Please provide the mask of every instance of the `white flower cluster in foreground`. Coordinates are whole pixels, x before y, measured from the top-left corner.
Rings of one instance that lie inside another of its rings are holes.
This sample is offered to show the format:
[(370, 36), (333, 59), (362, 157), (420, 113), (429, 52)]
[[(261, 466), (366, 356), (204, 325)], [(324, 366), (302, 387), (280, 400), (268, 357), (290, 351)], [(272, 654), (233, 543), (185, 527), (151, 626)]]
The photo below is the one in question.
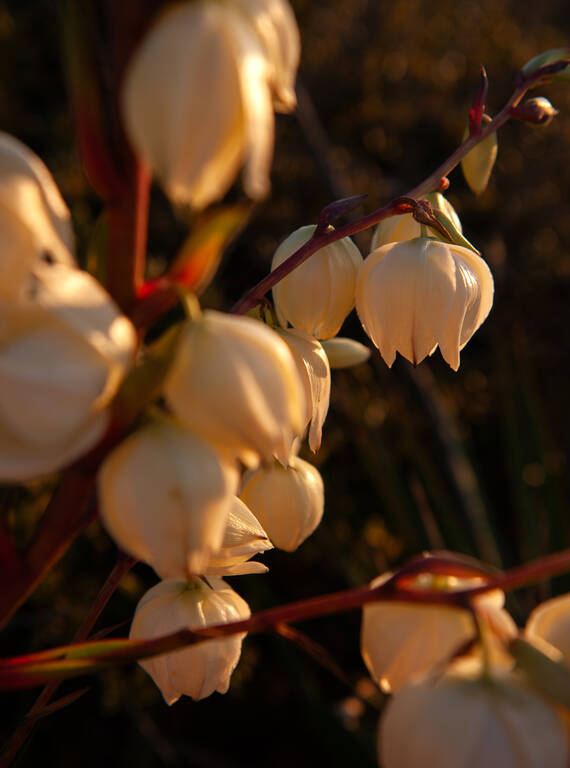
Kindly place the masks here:
[(0, 359), (0, 481), (9, 482), (30, 480), (60, 469), (87, 451), (102, 437), (109, 420), (109, 404), (126, 372), (133, 363), (136, 345), (135, 329), (95, 279), (76, 267), (70, 214), (47, 168), (37, 156), (17, 140), (5, 134), (0, 134)]
[[(503, 607), (504, 594), (496, 589), (472, 600), (472, 612), (458, 607), (396, 602), (374, 603), (364, 607), (361, 640), (362, 655), (373, 679), (386, 691), (394, 694), (381, 717), (378, 732), (378, 760), (382, 768), (420, 768), (428, 764), (442, 768), (496, 768), (566, 768), (568, 757), (567, 714), (563, 713), (560, 701), (569, 701), (567, 691), (561, 697), (553, 695), (557, 685), (550, 686), (538, 661), (533, 661), (542, 683), (537, 685), (529, 665), (519, 670), (510, 651), (519, 634), (514, 622)], [(550, 658), (563, 659), (570, 672), (570, 594), (543, 604), (531, 614), (523, 638), (536, 646), (550, 675), (561, 676), (561, 668), (551, 668)], [(421, 574), (408, 585), (412, 590), (453, 591), (477, 586), (481, 580)], [(385, 574), (370, 585), (377, 586), (387, 581), (391, 574)]]

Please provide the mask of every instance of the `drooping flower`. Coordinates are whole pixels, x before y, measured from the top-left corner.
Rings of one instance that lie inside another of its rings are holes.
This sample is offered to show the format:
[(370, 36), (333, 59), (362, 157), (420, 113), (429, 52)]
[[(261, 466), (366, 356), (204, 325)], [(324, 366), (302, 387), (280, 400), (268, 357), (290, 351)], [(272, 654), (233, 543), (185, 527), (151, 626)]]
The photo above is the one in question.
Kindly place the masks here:
[[(371, 244), (371, 251), (389, 243), (405, 241), (420, 237), (421, 233), (421, 224), (415, 220), (412, 214), (408, 213), (389, 217), (380, 222), (375, 229)], [(430, 202), (433, 209), (441, 211), (451, 222), (460, 233), (462, 232), (461, 222), (454, 208), (444, 196), (438, 193), (432, 193), (425, 198)], [(436, 233), (430, 230), (430, 235), (436, 235)]]
[[(277, 315), (282, 326), (290, 325), (319, 339), (327, 339), (337, 334), (346, 317), (354, 305), (357, 273), (362, 264), (362, 257), (356, 245), (347, 237), (321, 248), (276, 285), (272, 291)], [(273, 271), (311, 238), (316, 226), (302, 226), (282, 242), (274, 254), (271, 267)]]
[(563, 655), (566, 664), (570, 667), (570, 593), (540, 603), (531, 613), (525, 627), (525, 634), (532, 641), (538, 640), (546, 642), (558, 649)]
[(238, 471), (234, 463), (223, 458), (206, 442), (173, 423), (157, 422), (138, 430), (112, 451), (103, 464), (99, 476), (99, 494), (102, 519), (108, 531), (123, 550), (151, 565), (161, 578), (184, 579), (204, 572), (213, 553), (221, 548), (233, 495), (237, 491)]
[(330, 367), (327, 356), (318, 340), (306, 333), (293, 329), (278, 330), (279, 335), (286, 341), (291, 351), (305, 389), (305, 398), (307, 406), (306, 424), (310, 424), (308, 442), (312, 451), (317, 452), (320, 448), (322, 436), (322, 428), (329, 408), (331, 381)]
[(61, 263), (74, 266), (74, 240), (69, 212), (50, 173), (40, 158), (22, 143), (10, 135), (0, 132), (0, 300), (17, 300), (32, 289), (32, 274), (34, 269), (44, 263)]
[(0, 455), (0, 479), (6, 481), (28, 480), (58, 470), (90, 448), (102, 435), (107, 426), (109, 417), (108, 406), (126, 372), (132, 363), (136, 346), (136, 333), (130, 321), (119, 313), (118, 308), (97, 281), (85, 272), (59, 263), (36, 265), (27, 283), (29, 288), (17, 302), (0, 300)]
[(485, 261), (467, 248), (429, 238), (421, 238), (385, 245), (372, 252), (365, 261), (359, 273), (356, 291), (356, 308), (364, 329), (378, 349), (389, 367), (394, 362), (397, 351), (413, 364), (419, 363), (439, 346), (442, 355), (454, 371), (459, 367), (460, 351), (489, 314), (493, 300), (493, 278)]
[[(246, 602), (222, 580), (214, 576), (209, 576), (208, 584), (197, 578), (189, 582), (173, 580), (162, 581), (146, 593), (137, 606), (129, 637), (134, 640), (150, 639), (171, 633), (183, 628), (194, 629), (228, 623), (249, 618), (250, 610)], [(239, 660), (244, 632), (224, 638), (208, 640), (199, 644), (150, 658), (139, 662), (159, 688), (167, 704), (171, 705), (183, 695), (187, 695), (196, 700), (204, 698), (216, 691), (224, 694), (228, 689), (231, 675)]]
[(136, 152), (149, 163), (172, 202), (200, 209), (223, 196), (234, 180), (241, 166), (245, 165), (244, 189), (251, 198), (258, 199), (268, 194), (274, 135), (273, 98), (281, 111), (290, 111), (295, 105), (294, 82), (299, 56), (299, 35), (294, 16), (287, 0), (235, 0), (231, 3), (213, 0), (177, 3), (162, 12), (136, 50), (125, 77), (122, 93), (122, 111), (126, 130)]
[(230, 506), (222, 543), (220, 550), (211, 555), (205, 572), (205, 576), (214, 575), (219, 576), (240, 575), (254, 573), (263, 573), (268, 570), (265, 565), (257, 561), (251, 561), (250, 557), (273, 548), (272, 544), (267, 534), (255, 516), (238, 497), (233, 497)]
[(178, 351), (165, 386), (165, 392), (169, 405), (183, 424), (223, 450), (238, 457), (248, 466), (256, 466), (260, 460), (269, 461), (276, 457), (283, 463), (287, 463), (294, 438), (303, 432), (306, 407), (303, 386), (287, 344), (270, 328), (251, 318), (207, 311), (189, 325), (181, 340)]
[[(363, 609), (361, 636), (361, 653), (371, 676), (384, 691), (397, 691), (414, 679), (433, 670), (443, 671), (446, 663), (475, 637), (473, 617), (468, 611), (452, 606), (407, 603), (394, 601), (386, 602), (379, 601), (365, 605)], [(509, 639), (516, 635), (516, 625), (503, 607), (505, 594), (498, 589), (475, 598), (473, 605), (479, 617), (487, 653), (497, 665), (512, 666), (512, 661), (497, 638), (497, 633)], [(481, 579), (463, 579), (422, 574), (414, 581), (414, 588), (447, 591), (454, 591), (481, 584)], [(370, 587), (378, 586), (386, 581), (391, 574), (387, 573), (374, 580)]]
[(245, 474), (240, 496), (258, 519), (275, 546), (286, 551), (294, 551), (318, 526), (322, 518), (324, 507), (324, 486), (319, 471), (310, 464), (296, 456), (292, 456), (287, 468), (275, 463), (272, 467), (263, 467)]
[(383, 768), (422, 768), (427, 765), (443, 768), (472, 768), (479, 765), (489, 768), (566, 768), (568, 749), (564, 728), (557, 712), (513, 674), (496, 672), (482, 676), (480, 668), (475, 665), (469, 668), (461, 668), (436, 680), (424, 679), (396, 693), (382, 716), (378, 733), (378, 759)]

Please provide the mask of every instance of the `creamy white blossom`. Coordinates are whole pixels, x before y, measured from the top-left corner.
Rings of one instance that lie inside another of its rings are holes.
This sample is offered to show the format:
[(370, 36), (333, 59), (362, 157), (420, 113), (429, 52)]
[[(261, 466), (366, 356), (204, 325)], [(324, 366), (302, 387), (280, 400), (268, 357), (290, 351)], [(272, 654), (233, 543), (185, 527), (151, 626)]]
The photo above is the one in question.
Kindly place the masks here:
[(0, 479), (7, 481), (26, 480), (58, 470), (90, 448), (103, 434), (109, 419), (108, 406), (126, 372), (132, 363), (136, 346), (136, 333), (129, 320), (121, 315), (113, 301), (96, 280), (85, 272), (60, 264), (35, 266), (30, 290), (17, 302), (0, 300), (0, 447)]
[(238, 497), (233, 497), (230, 505), (222, 542), (220, 549), (211, 555), (205, 572), (205, 576), (214, 575), (218, 576), (239, 575), (254, 573), (264, 573), (269, 569), (261, 562), (249, 560), (255, 555), (273, 548), (272, 544), (267, 534), (255, 516)]
[(320, 448), (322, 437), (322, 428), (328, 411), (330, 399), (331, 379), (330, 367), (327, 355), (318, 340), (306, 333), (293, 329), (278, 330), (279, 335), (287, 342), (296, 364), (299, 375), (304, 384), (307, 409), (305, 421), (310, 425), (308, 440), (311, 450), (316, 453)]
[(489, 314), (493, 301), (493, 278), (485, 261), (467, 248), (429, 238), (417, 238), (403, 242), (385, 245), (372, 252), (365, 261), (359, 273), (356, 291), (356, 308), (364, 329), (379, 350), (386, 363), (391, 367), (397, 351), (413, 364), (419, 363), (439, 346), (442, 355), (452, 369), (457, 370), (460, 362), (460, 351)]
[(43, 263), (52, 262), (74, 265), (74, 240), (69, 212), (49, 171), (42, 161), (26, 146), (10, 135), (0, 132), (0, 300), (18, 300), (22, 295), (31, 290), (33, 269)]
[(531, 613), (525, 627), (525, 633), (531, 641), (544, 641), (555, 647), (563, 654), (566, 664), (570, 666), (570, 594), (567, 594), (548, 600), (538, 605)]
[(319, 471), (310, 464), (296, 456), (291, 456), (288, 468), (277, 464), (249, 472), (244, 475), (240, 496), (258, 519), (276, 547), (288, 551), (293, 551), (314, 531), (321, 521), (324, 509), (324, 486)]
[(165, 386), (166, 399), (181, 422), (223, 450), (237, 456), (248, 466), (255, 466), (260, 460), (271, 461), (274, 455), (285, 464), (288, 460), (294, 438), (303, 432), (306, 409), (305, 395), (295, 362), (287, 345), (272, 329), (251, 318), (207, 311), (188, 325), (181, 339), (178, 351)]
[[(374, 232), (371, 244), (371, 251), (389, 243), (400, 242), (413, 239), (421, 236), (421, 224), (414, 219), (412, 213), (387, 217), (378, 224)], [(444, 196), (438, 193), (432, 193), (425, 198), (431, 203), (433, 209), (440, 211), (449, 219), (458, 231), (462, 234), (462, 227), (460, 219), (452, 205)], [(436, 232), (429, 231), (431, 236), (437, 236)]]
[[(362, 257), (356, 245), (347, 237), (320, 249), (278, 283), (272, 290), (276, 313), (282, 326), (290, 325), (320, 339), (327, 339), (337, 334), (346, 317), (354, 305), (357, 273), (362, 264)], [(294, 232), (281, 243), (274, 254), (271, 267), (273, 271), (310, 239), (315, 229), (314, 225), (302, 227)]]
[[(457, 607), (392, 601), (386, 602), (380, 601), (364, 605), (361, 632), (361, 653), (371, 675), (384, 691), (396, 691), (420, 675), (441, 667), (440, 672), (457, 651), (467, 650), (467, 645), (475, 636), (473, 617), (468, 611)], [(480, 619), (486, 650), (496, 665), (513, 666), (511, 661), (497, 636), (512, 638), (517, 634), (516, 626), (507, 612), (503, 610), (504, 594), (498, 589), (475, 598), (474, 607)], [(423, 574), (413, 582), (413, 588), (447, 591), (455, 591), (482, 584), (481, 579), (461, 579)], [(378, 586), (386, 581), (392, 574), (386, 573), (374, 580), (370, 587)]]
[(265, 196), (269, 189), (269, 173), (273, 152), (274, 130), (273, 99), (283, 112), (295, 107), (294, 80), (299, 57), (299, 35), (294, 16), (287, 0), (234, 0), (230, 3), (219, 0), (196, 0), (174, 4), (160, 14), (135, 52), (127, 71), (122, 91), (122, 112), (126, 130), (136, 152), (149, 163), (173, 203), (190, 205), (200, 209), (223, 196), (234, 180), (241, 166), (245, 165), (244, 189), (254, 200)]
[[(129, 637), (134, 640), (150, 639), (171, 633), (183, 628), (195, 629), (248, 619), (251, 613), (246, 602), (221, 579), (211, 575), (207, 584), (197, 578), (189, 582), (173, 580), (162, 581), (146, 593), (137, 606)], [(215, 691), (225, 693), (228, 689), (231, 675), (239, 660), (244, 632), (224, 638), (210, 640), (185, 648), (150, 658), (139, 662), (159, 688), (167, 704), (171, 705), (183, 695), (187, 695), (197, 700), (207, 697)]]
[(492, 673), (481, 677), (479, 668), (457, 671), (435, 680), (425, 679), (407, 687), (395, 694), (381, 718), (378, 736), (378, 759), (383, 768), (423, 768), (428, 765), (440, 768), (474, 768), (480, 766), (493, 768), (566, 768), (568, 751), (566, 736), (559, 716), (539, 695), (527, 687), (513, 674)]
[(99, 494), (102, 519), (108, 531), (123, 550), (151, 565), (161, 578), (185, 578), (205, 571), (211, 555), (221, 548), (233, 494), (237, 491), (238, 471), (234, 463), (223, 458), (205, 441), (173, 423), (155, 422), (139, 430), (114, 449), (106, 459), (99, 473)]

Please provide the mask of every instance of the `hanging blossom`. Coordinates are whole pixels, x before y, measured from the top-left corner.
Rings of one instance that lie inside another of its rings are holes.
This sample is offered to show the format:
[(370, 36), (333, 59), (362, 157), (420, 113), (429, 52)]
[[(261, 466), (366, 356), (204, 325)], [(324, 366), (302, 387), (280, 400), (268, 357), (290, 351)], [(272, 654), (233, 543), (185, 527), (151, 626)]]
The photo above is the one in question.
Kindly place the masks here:
[(244, 166), (244, 189), (251, 199), (261, 199), (269, 192), (269, 172), (273, 154), (274, 132), (273, 108), (288, 112), (295, 107), (294, 81), (300, 53), (299, 31), (287, 0), (196, 0), (176, 4), (162, 12), (139, 45), (128, 67), (122, 90), (122, 114), (127, 134), (137, 154), (149, 164), (172, 202), (201, 209), (223, 196), (233, 182), (240, 168)]

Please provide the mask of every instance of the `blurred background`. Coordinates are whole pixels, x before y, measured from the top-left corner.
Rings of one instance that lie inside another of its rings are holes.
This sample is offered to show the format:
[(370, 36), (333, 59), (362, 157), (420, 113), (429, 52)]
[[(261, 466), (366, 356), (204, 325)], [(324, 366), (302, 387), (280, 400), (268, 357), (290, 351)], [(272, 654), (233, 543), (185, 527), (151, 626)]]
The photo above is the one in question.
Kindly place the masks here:
[[(422, 550), (447, 548), (472, 555), (503, 568), (570, 545), (570, 505), (568, 499), (570, 304), (570, 89), (559, 84), (535, 90), (551, 100), (561, 114), (545, 129), (510, 123), (499, 134), (499, 156), (489, 187), (478, 199), (471, 194), (458, 170), (453, 172), (448, 196), (461, 217), (466, 236), (480, 248), (494, 273), (496, 292), (492, 313), (464, 350), (458, 374), (451, 371), (437, 353), (416, 369), (399, 358), (390, 371), (375, 352), (367, 364), (334, 374), (332, 401), (321, 450), (312, 459), (324, 476), (327, 499), (323, 524), (296, 553), (271, 552), (264, 557), (269, 575), (232, 578), (232, 584), (255, 610), (361, 584)], [(414, 187), (459, 144), (483, 63), (489, 75), (488, 113), (497, 112), (510, 95), (515, 71), (540, 51), (570, 44), (570, 18), (565, 0), (522, 3), (515, 0), (292, 0), (303, 38), (298, 115), (278, 117), (272, 198), (257, 209), (252, 223), (227, 254), (204, 304), (225, 309), (268, 271), (274, 249), (292, 230), (315, 221), (321, 208), (335, 198), (367, 192), (361, 215)], [(343, 675), (323, 667), (283, 637), (249, 637), (228, 694), (197, 703), (184, 699), (169, 709), (150, 679), (137, 667), (128, 667), (64, 685), (63, 693), (89, 686), (78, 702), (41, 722), (17, 766), (180, 766), (203, 768), (375, 765), (375, 729), (382, 697), (369, 681), (359, 654), (359, 613), (304, 623), (300, 629), (324, 647)], [(45, 159), (72, 210), (81, 259), (100, 206), (86, 183), (75, 151), (59, 44), (58, 5), (48, 0), (0, 1), (0, 129), (16, 135)], [(115, 561), (115, 548), (97, 522), (93, 523), (13, 620), (1, 639), (4, 656), (68, 642)], [(53, 482), (2, 490), (2, 514), (19, 542), (25, 543), (49, 497)], [(153, 191), (150, 251), (155, 272), (168, 262), (183, 238), (183, 230), (159, 191)], [(99, 622), (99, 628), (125, 622), (117, 633), (125, 635), (137, 600), (156, 581), (151, 569), (139, 565), (126, 578)], [(511, 595), (508, 606), (520, 625), (536, 602), (570, 587), (569, 578)], [(3, 741), (29, 709), (38, 693), (3, 694)], [(354, 313), (341, 333), (367, 343)], [(357, 238), (364, 256), (372, 234)]]

